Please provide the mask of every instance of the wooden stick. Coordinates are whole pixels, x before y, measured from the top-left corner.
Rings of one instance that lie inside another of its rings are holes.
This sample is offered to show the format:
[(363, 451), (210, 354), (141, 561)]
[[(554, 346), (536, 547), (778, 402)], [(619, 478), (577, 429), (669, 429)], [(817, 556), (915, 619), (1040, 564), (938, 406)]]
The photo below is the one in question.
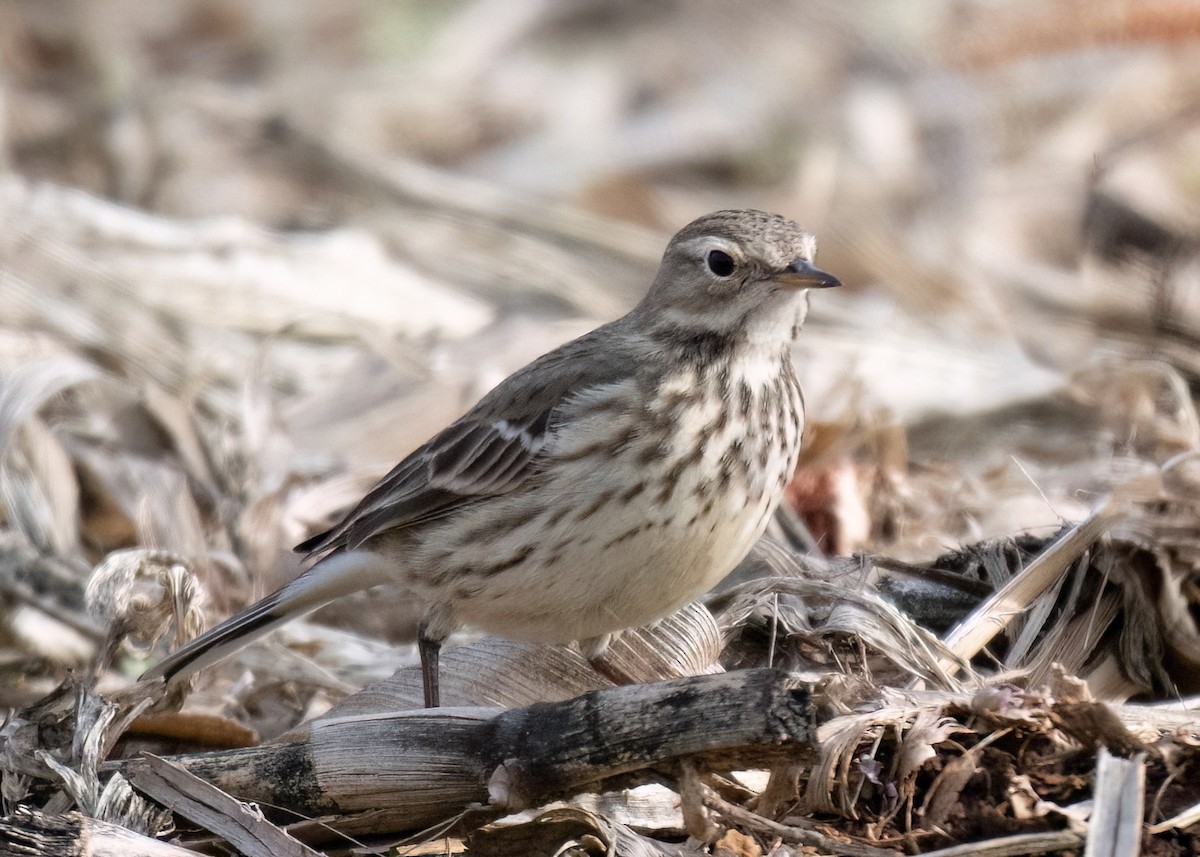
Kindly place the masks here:
[[(699, 766), (756, 767), (796, 759), (811, 747), (814, 721), (807, 684), (765, 668), (595, 691), (562, 703), (543, 703), (512, 710), (457, 708), (387, 712), (317, 720), (292, 735), (292, 742), (175, 758), (183, 767), (240, 799), (282, 807), (307, 816), (338, 814), (340, 830), (409, 830), (438, 822), (472, 805), (505, 812), (533, 806), (611, 778), (686, 759), (696, 760)], [(125, 765), (126, 775), (137, 784), (146, 760), (132, 760)]]

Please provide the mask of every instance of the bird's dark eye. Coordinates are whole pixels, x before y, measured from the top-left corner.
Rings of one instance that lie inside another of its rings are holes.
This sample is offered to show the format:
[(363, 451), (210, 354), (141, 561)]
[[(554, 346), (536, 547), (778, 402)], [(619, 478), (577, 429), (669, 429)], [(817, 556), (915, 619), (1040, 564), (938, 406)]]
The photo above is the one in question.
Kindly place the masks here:
[(707, 263), (709, 268), (712, 273), (719, 277), (726, 277), (732, 274), (735, 266), (732, 257), (725, 253), (719, 250), (711, 250), (707, 256)]

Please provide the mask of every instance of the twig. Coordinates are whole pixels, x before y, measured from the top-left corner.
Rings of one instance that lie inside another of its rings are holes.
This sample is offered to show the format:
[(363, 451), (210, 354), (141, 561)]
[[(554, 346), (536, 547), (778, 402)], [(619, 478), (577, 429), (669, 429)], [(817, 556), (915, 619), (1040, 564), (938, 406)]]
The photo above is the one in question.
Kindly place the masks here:
[(982, 842), (966, 843), (925, 853), (921, 857), (1020, 857), (1057, 851), (1078, 847), (1083, 842), (1083, 834), (1068, 830), (1060, 831), (1031, 833), (998, 838)]
[(164, 805), (226, 839), (248, 857), (319, 857), (318, 853), (263, 818), (260, 812), (192, 774), (179, 765), (150, 754), (143, 754), (142, 764), (128, 773), (131, 783)]
[(747, 809), (725, 801), (710, 789), (705, 788), (704, 805), (737, 823), (776, 835), (787, 842), (819, 848), (831, 853), (851, 857), (901, 857), (899, 851), (835, 839), (819, 832), (782, 824), (760, 816)]
[(1200, 823), (1200, 803), (1197, 803), (1170, 818), (1154, 824), (1147, 829), (1150, 834), (1159, 834), (1176, 828), (1181, 829)]

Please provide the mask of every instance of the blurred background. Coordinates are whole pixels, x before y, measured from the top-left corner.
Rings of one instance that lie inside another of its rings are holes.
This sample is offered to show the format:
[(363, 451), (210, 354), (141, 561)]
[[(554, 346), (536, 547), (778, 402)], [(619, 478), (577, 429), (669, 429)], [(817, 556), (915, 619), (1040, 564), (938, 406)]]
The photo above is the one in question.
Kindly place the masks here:
[(818, 234), (820, 263), (848, 287), (819, 295), (795, 353), (809, 404), (808, 449), (790, 499), (826, 554), (867, 550), (918, 561), (984, 538), (1054, 530), (1085, 515), (1100, 497), (1166, 465), (1186, 467), (1200, 442), (1194, 397), (1200, 366), (1200, 285), (1195, 242), (1200, 186), (1200, 8), (1190, 2), (913, 0), (635, 2), (631, 0), (260, 0), (0, 0), (0, 542), (6, 639), (28, 682), (30, 649), (54, 664), (85, 658), (96, 630), (78, 612), (89, 570), (112, 549), (151, 548), (195, 561), (217, 615), (269, 591), (298, 568), (289, 547), (336, 516), (402, 456), (528, 359), (628, 309), (645, 292), (667, 237), (695, 216), (720, 207), (758, 207), (789, 215)]

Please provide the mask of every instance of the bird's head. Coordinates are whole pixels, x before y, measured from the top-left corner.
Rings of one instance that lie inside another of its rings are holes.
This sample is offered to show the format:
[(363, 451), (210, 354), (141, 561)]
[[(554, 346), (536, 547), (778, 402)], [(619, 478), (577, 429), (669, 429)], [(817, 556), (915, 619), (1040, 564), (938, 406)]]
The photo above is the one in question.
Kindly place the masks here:
[(636, 311), (652, 328), (667, 328), (729, 336), (776, 340), (790, 338), (808, 306), (802, 294), (809, 288), (826, 288), (841, 285), (837, 278), (813, 266), (816, 244), (814, 236), (786, 217), (754, 210), (726, 210), (705, 215), (680, 230), (670, 241), (651, 289)]

